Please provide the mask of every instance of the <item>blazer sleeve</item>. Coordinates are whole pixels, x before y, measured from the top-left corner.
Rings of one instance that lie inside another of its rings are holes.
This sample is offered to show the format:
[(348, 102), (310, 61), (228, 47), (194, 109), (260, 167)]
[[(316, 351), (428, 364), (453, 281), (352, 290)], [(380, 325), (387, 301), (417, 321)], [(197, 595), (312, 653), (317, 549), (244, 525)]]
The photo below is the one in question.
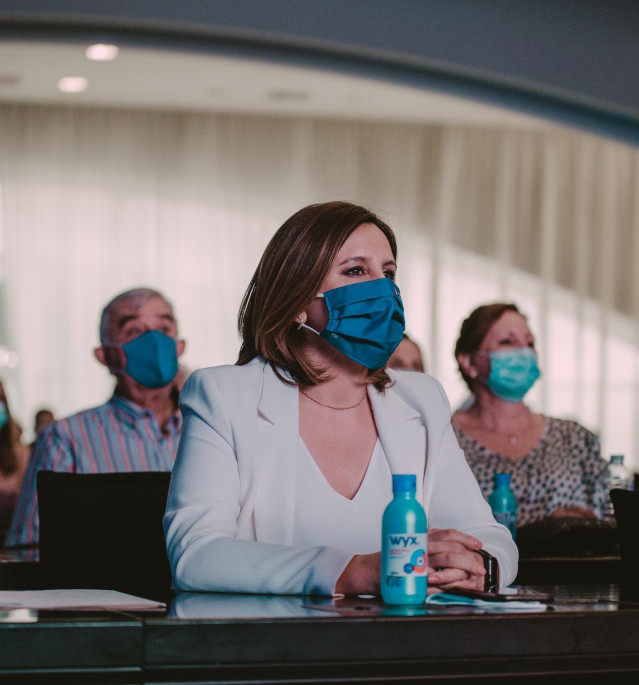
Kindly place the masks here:
[[(174, 587), (181, 590), (285, 594), (332, 594), (337, 580), (352, 557), (350, 553), (327, 547), (300, 548), (256, 541), (250, 524), (252, 500), (257, 483), (258, 455), (257, 434), (252, 442), (245, 439), (257, 430), (257, 398), (261, 388), (247, 367), (218, 367), (227, 371), (200, 370), (191, 375), (181, 392), (180, 403), (184, 421), (175, 465), (172, 474), (164, 522), (168, 556), (172, 570)], [(245, 377), (253, 378), (252, 382), (243, 384)]]
[(509, 585), (515, 580), (518, 568), (518, 549), (508, 529), (497, 522), (458, 443), (450, 422), (450, 406), (446, 395), (440, 384), (435, 382), (445, 409), (445, 414), (436, 426), (429, 426), (429, 440), (433, 438), (438, 448), (434, 451), (429, 450), (426, 480), (433, 479), (429, 508), (429, 526), (437, 528), (454, 528), (481, 540), (485, 550), (497, 558), (499, 566), (501, 588)]

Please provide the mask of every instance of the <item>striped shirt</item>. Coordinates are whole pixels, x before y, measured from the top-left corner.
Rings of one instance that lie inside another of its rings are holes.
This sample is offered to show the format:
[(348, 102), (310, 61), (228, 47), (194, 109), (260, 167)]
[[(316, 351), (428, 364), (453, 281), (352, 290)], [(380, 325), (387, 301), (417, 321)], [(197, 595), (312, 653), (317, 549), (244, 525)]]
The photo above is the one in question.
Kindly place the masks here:
[(86, 473), (129, 472), (140, 471), (172, 471), (183, 421), (179, 411), (173, 414), (164, 433), (152, 412), (114, 394), (106, 404), (80, 412), (70, 417), (54, 422), (38, 440), (32, 454), (5, 542), (6, 547), (37, 544), (39, 540), (39, 526), (37, 500), (36, 475), (39, 470), (51, 470), (61, 472)]

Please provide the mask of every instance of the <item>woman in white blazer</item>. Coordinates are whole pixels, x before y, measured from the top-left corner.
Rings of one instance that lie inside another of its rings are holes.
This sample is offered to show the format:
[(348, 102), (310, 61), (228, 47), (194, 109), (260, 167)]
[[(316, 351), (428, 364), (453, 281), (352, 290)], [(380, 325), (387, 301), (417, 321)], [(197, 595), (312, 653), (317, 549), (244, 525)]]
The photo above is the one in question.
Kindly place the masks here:
[(486, 587), (486, 559), (497, 560), (500, 586), (511, 584), (517, 572), (517, 549), (507, 530), (495, 522), (452, 432), (449, 403), (439, 383), (425, 374), (385, 370), (385, 364), (402, 337), (404, 326), (403, 307), (395, 280), (397, 251), (393, 231), (370, 211), (350, 203), (334, 202), (305, 207), (285, 222), (270, 241), (244, 297), (239, 317), (242, 346), (237, 364), (195, 371), (184, 386), (180, 399), (184, 422), (164, 519), (168, 553), (176, 589), (185, 590), (287, 594), (379, 594), (380, 586), (381, 514), (392, 497), (392, 473), (417, 473), (418, 495), (429, 520), (428, 563), (429, 593), (455, 586), (479, 589)]

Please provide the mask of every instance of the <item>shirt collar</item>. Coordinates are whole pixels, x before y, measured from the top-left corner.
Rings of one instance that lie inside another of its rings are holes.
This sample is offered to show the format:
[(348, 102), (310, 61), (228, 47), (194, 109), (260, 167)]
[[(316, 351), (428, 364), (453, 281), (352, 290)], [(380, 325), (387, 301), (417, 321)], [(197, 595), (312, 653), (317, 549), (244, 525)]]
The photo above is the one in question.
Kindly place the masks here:
[[(151, 410), (141, 407), (133, 402), (115, 393), (114, 393), (108, 402), (112, 407), (119, 419), (127, 423), (132, 426), (146, 418), (156, 419)], [(168, 427), (169, 434), (179, 434), (182, 426), (182, 414), (177, 408), (169, 420)]]

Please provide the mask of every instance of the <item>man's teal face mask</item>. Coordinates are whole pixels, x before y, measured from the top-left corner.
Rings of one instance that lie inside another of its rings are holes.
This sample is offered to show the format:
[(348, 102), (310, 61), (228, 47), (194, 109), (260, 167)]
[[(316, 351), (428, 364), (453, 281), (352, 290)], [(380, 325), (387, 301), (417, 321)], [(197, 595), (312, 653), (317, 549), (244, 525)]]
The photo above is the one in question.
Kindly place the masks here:
[(324, 330), (319, 332), (304, 324), (301, 326), (317, 334), (349, 358), (367, 368), (376, 369), (384, 367), (393, 352), (401, 341), (405, 326), (404, 310), (399, 289), (391, 279), (382, 278), (350, 284), (333, 289), (317, 295), (324, 298), (328, 313), (328, 322)]
[(178, 371), (177, 350), (176, 340), (159, 331), (151, 330), (124, 344), (116, 343), (109, 343), (105, 346), (121, 347), (126, 355), (126, 366), (123, 370), (119, 369), (110, 369), (116, 373), (125, 373), (142, 385), (149, 388), (160, 388), (169, 384), (175, 377)]

